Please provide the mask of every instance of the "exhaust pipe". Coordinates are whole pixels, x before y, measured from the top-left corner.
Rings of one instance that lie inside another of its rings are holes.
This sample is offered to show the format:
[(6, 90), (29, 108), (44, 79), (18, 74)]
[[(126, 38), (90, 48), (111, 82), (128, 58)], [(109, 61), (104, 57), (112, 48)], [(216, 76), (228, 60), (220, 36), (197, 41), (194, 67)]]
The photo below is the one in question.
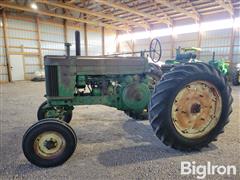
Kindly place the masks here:
[(75, 31), (75, 40), (76, 52), (76, 56), (81, 56), (81, 50), (80, 37), (80, 32), (79, 31)]
[(70, 55), (70, 49), (71, 43), (65, 43), (66, 53), (66, 55), (69, 59)]

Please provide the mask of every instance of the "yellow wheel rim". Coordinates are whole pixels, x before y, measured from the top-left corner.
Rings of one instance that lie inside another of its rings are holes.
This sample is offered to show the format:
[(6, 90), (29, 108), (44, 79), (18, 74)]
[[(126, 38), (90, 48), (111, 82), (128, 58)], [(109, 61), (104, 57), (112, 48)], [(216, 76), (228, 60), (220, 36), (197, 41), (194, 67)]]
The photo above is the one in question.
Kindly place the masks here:
[(178, 133), (180, 133), (183, 137), (193, 139), (200, 138), (208, 134), (217, 124), (219, 120), (221, 114), (222, 108), (222, 100), (220, 94), (215, 86), (205, 81), (196, 81), (186, 85), (177, 95), (174, 100), (171, 113), (173, 123)]
[(51, 159), (55, 158), (60, 155), (61, 155), (64, 150), (66, 146), (66, 142), (62, 135), (60, 133), (53, 131), (47, 131), (49, 132), (40, 133), (42, 134), (38, 135), (34, 142), (34, 150), (37, 155), (44, 159)]

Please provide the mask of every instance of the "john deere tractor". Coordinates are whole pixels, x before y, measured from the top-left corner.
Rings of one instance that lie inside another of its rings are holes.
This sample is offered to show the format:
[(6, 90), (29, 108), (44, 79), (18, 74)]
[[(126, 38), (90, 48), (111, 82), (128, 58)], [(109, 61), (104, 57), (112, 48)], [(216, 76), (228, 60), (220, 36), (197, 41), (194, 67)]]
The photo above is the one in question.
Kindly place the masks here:
[[(172, 67), (177, 66), (183, 63), (191, 63), (202, 62), (201, 60), (197, 59), (197, 52), (202, 50), (200, 49), (202, 48), (197, 48), (193, 47), (189, 48), (184, 48), (178, 47), (176, 50), (176, 58), (172, 60), (166, 60), (164, 65), (161, 66), (161, 71), (162, 69), (163, 73), (168, 72)], [(213, 52), (211, 60), (208, 60), (208, 64), (220, 71), (224, 76), (228, 76), (229, 74), (229, 63), (225, 61), (227, 60), (221, 59), (215, 59), (215, 52)], [(207, 60), (203, 61), (206, 62), (206, 61)]]
[[(155, 62), (159, 61), (161, 57), (161, 46), (159, 40), (155, 39), (152, 40), (149, 51), (138, 52), (140, 55), (136, 57), (121, 57), (121, 55), (99, 56), (80, 56), (79, 49), (79, 38), (76, 38), (76, 56), (70, 56), (69, 44), (67, 44), (67, 55), (63, 56), (45, 56), (44, 58), (46, 81), (46, 100), (39, 108), (37, 116), (39, 121), (32, 125), (26, 132), (23, 137), (22, 146), (24, 154), (29, 161), (34, 164), (41, 167), (50, 167), (57, 166), (64, 163), (73, 153), (77, 145), (77, 136), (68, 123), (72, 120), (72, 112), (75, 106), (100, 104), (117, 108), (119, 110), (138, 115), (146, 111), (154, 133), (164, 144), (173, 148), (186, 151), (201, 149), (216, 139), (219, 134), (223, 132), (223, 128), (228, 123), (232, 105), (231, 89), (222, 74), (210, 65), (202, 63), (187, 63), (175, 67), (163, 75), (157, 66), (147, 61), (151, 58)], [(149, 56), (145, 56), (148, 52)], [(76, 33), (77, 37), (80, 35)]]

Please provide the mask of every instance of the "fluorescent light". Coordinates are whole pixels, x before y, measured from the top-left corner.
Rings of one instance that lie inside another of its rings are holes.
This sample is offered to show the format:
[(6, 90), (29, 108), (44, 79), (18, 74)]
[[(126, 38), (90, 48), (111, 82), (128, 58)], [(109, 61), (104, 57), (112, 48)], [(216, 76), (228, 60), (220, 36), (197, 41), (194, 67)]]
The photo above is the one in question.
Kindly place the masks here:
[(174, 35), (190, 33), (197, 32), (204, 33), (202, 32), (209, 31), (223, 29), (234, 28), (232, 27), (236, 28), (240, 27), (240, 17), (234, 19), (227, 19), (209, 22), (204, 22), (200, 24), (194, 24), (181, 26), (177, 26), (172, 28), (167, 28), (150, 31), (148, 31), (133, 33), (123, 34), (118, 37), (118, 41), (126, 41), (140, 39), (146, 39), (150, 37), (152, 38), (157, 37)]
[(37, 10), (38, 8), (36, 3), (31, 3), (31, 8)]
[(163, 29), (155, 30), (151, 31), (151, 36), (152, 38), (157, 37), (168, 36), (172, 34), (172, 28), (165, 28)]
[(149, 31), (145, 31), (143, 32), (129, 33), (121, 35), (120, 34), (117, 40), (118, 41), (120, 41), (118, 42), (132, 40), (145, 39), (150, 38), (150, 33)]
[(240, 27), (240, 16), (239, 18), (235, 18), (234, 23), (233, 24), (234, 28)]
[(149, 31), (146, 31), (142, 32), (132, 33), (133, 40), (141, 39), (145, 39), (150, 38), (150, 32)]
[(173, 33), (174, 35), (181, 34), (196, 32), (200, 31), (199, 30), (199, 24), (190, 24), (192, 25), (187, 25), (175, 27), (173, 29)]
[(119, 35), (117, 39), (118, 42), (126, 41), (131, 40), (133, 40), (133, 38), (131, 34), (121, 34), (123, 35)]
[(202, 23), (201, 22), (200, 31), (209, 31), (223, 29), (232, 28), (233, 26), (233, 19), (226, 19), (224, 20), (215, 21)]

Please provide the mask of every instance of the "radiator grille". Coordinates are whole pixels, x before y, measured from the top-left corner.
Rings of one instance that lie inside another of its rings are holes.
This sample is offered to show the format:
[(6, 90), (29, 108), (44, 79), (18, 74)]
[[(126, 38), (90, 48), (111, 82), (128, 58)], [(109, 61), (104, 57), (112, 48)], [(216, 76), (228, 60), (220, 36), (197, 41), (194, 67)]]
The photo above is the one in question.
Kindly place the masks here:
[(57, 66), (45, 66), (46, 82), (46, 90), (47, 96), (57, 96), (59, 95), (58, 88), (58, 73)]

